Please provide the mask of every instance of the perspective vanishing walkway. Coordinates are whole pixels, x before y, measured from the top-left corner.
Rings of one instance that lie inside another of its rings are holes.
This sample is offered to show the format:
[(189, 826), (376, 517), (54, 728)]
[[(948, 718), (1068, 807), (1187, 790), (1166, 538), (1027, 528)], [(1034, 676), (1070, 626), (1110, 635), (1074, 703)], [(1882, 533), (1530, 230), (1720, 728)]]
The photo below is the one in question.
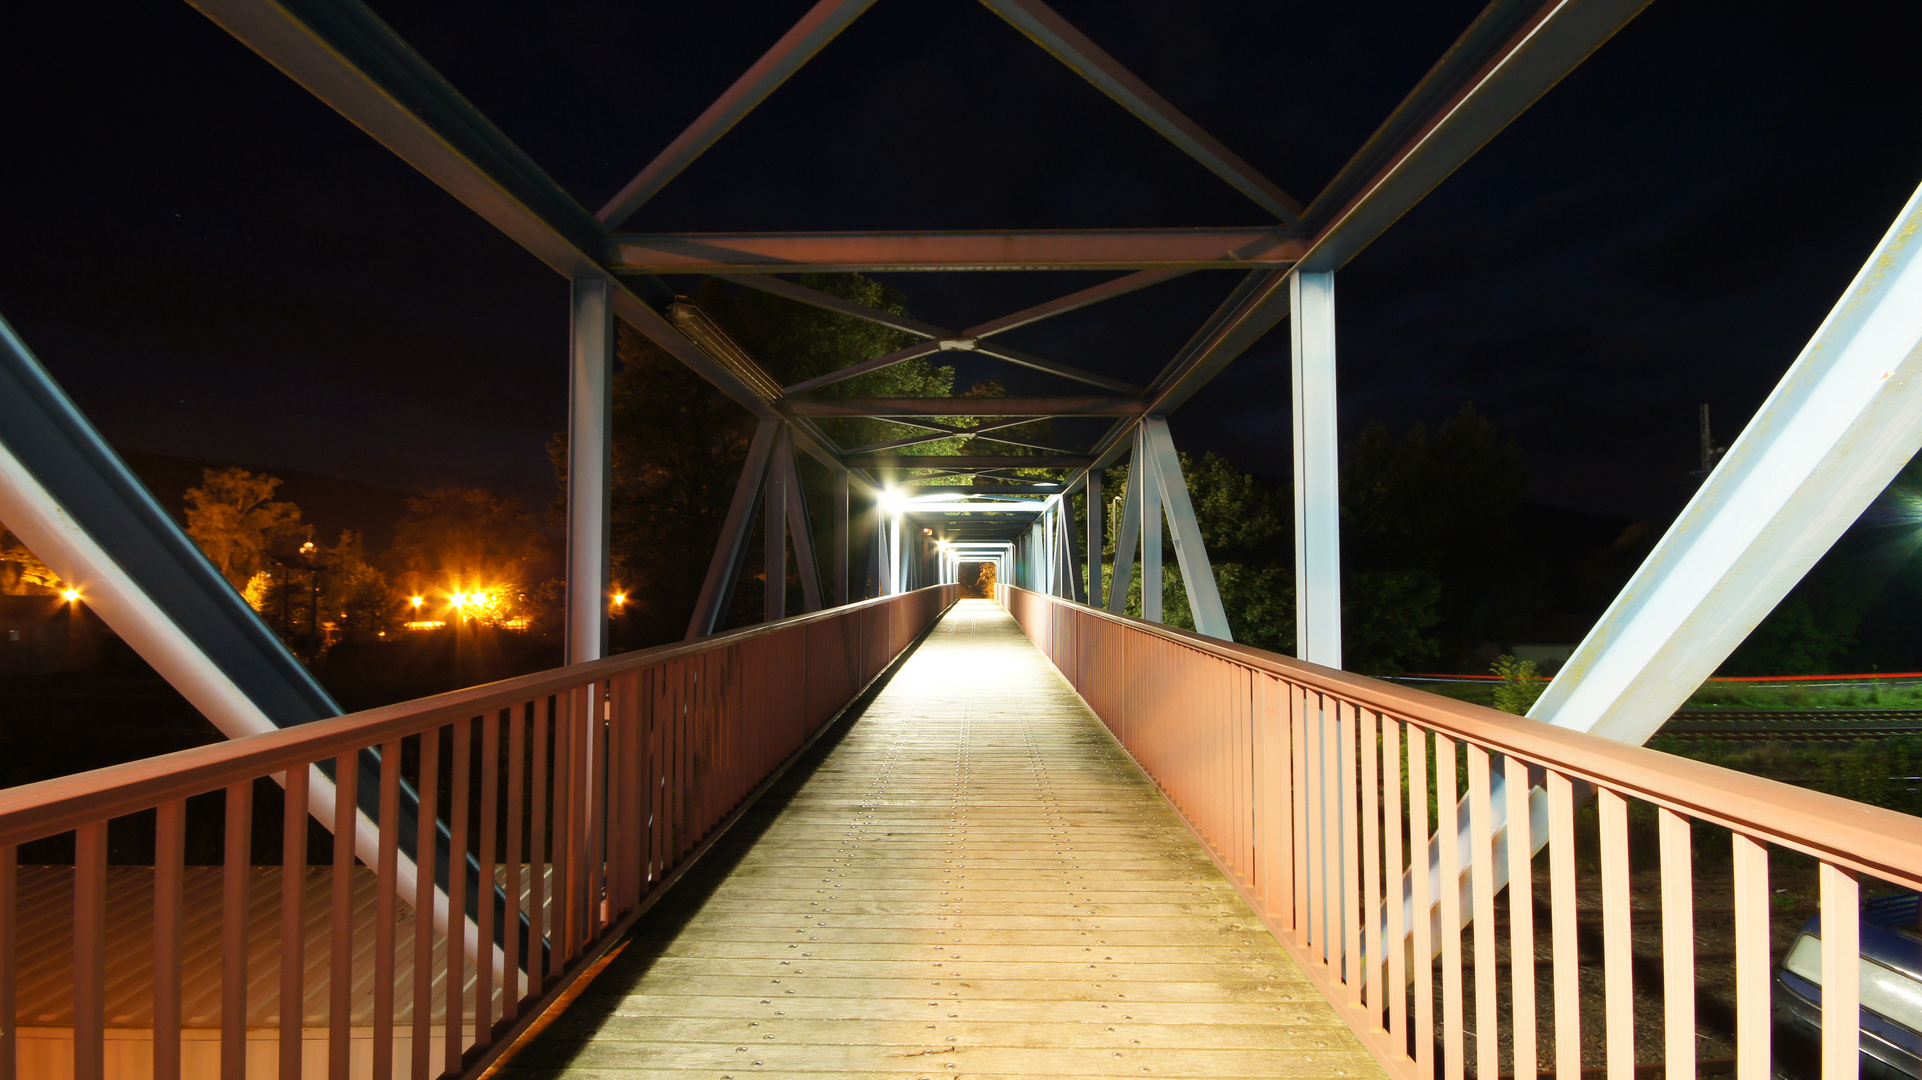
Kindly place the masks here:
[(1099, 721), (997, 603), (961, 600), (874, 699), (776, 787), (637, 927), (631, 940), (566, 1011), (506, 1064), (506, 1077), (852, 1077), (1221, 1077), (1382, 1076), (1381, 1070), (1267, 932)]

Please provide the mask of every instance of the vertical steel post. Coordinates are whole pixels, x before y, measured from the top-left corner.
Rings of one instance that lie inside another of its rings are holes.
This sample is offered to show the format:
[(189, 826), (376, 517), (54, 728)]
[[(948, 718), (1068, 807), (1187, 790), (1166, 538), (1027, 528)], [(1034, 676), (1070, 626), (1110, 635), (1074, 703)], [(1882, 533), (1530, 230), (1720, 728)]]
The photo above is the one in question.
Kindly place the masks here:
[(1162, 601), (1162, 554), (1163, 538), (1161, 500), (1162, 496), (1143, 427), (1136, 430), (1131, 477), (1139, 476), (1140, 484), (1130, 484), (1139, 502), (1138, 518), (1141, 532), (1142, 619), (1161, 623), (1163, 618)]
[(1341, 667), (1341, 614), (1339, 536), (1339, 497), (1334, 283), (1333, 272), (1297, 273), (1290, 276), (1293, 411), (1296, 591), (1297, 599), (1297, 657), (1330, 667)]
[(1102, 501), (1102, 485), (1100, 469), (1092, 469), (1088, 472), (1085, 490), (1086, 524), (1086, 556), (1085, 563), (1087, 604), (1101, 608), (1103, 600), (1101, 573), (1102, 569), (1104, 508)]
[(849, 471), (844, 467), (834, 471), (833, 518), (833, 547), (831, 558), (833, 565), (833, 605), (840, 606), (850, 603), (849, 571), (850, 483)]
[(763, 484), (763, 528), (765, 588), (764, 597), (764, 621), (773, 622), (786, 617), (786, 523), (787, 473), (781, 466), (781, 456), (788, 448), (788, 434), (784, 425), (776, 433), (772, 454)]
[(1140, 525), (1140, 501), (1137, 488), (1143, 483), (1142, 470), (1131, 462), (1127, 486), (1124, 490), (1122, 517), (1116, 537), (1114, 570), (1108, 590), (1108, 610), (1118, 614), (1124, 613), (1130, 589)]
[(567, 616), (565, 636), (566, 661), (571, 664), (600, 659), (606, 654), (609, 562), (609, 493), (611, 477), (611, 388), (615, 334), (609, 282), (598, 276), (572, 281), (567, 484)]

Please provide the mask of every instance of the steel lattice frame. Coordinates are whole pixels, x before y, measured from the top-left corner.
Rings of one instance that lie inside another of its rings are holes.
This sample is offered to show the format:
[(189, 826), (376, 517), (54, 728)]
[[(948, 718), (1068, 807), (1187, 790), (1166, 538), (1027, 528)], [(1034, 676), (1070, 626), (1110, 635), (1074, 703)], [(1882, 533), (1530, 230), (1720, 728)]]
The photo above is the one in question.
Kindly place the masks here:
[[(1172, 412), (1288, 314), (1291, 274), (1335, 272), (1641, 10), (1648, 0), (1493, 0), (1321, 192), (1304, 205), (1234, 154), (1039, 0), (982, 0), (983, 4), (1251, 201), (1258, 222), (1243, 228), (1104, 230), (630, 234), (619, 227), (875, 1), (822, 0), (596, 214), (584, 209), (366, 7), (354, 0), (189, 0), (206, 15), (573, 282), (605, 282), (616, 314), (761, 420), (781, 422), (796, 446), (872, 497), (881, 489), (873, 469), (931, 470), (1004, 482), (995, 470), (1048, 467), (1068, 471), (1054, 493), (1071, 493), (1128, 452), (1143, 419)], [(922, 344), (779, 390), (765, 372), (722, 357), (674, 322), (661, 273), (707, 274), (913, 334)], [(1145, 387), (999, 345), (998, 334), (1209, 268), (1245, 269), (1241, 282)], [(1131, 274), (957, 331), (876, 310), (773, 276), (782, 272), (1116, 270)], [(1000, 400), (989, 417), (980, 399), (858, 400), (817, 396), (823, 386), (900, 361), (961, 349), (1055, 375), (1065, 384), (1060, 396)], [(993, 441), (993, 432), (1037, 419), (1113, 416), (1109, 430), (1082, 449), (1042, 448), (1042, 455), (916, 456), (913, 445), (962, 433)], [(870, 417), (923, 429), (927, 435), (858, 448), (841, 448), (818, 426), (822, 417)], [(976, 418), (964, 431), (938, 422), (942, 416)]]

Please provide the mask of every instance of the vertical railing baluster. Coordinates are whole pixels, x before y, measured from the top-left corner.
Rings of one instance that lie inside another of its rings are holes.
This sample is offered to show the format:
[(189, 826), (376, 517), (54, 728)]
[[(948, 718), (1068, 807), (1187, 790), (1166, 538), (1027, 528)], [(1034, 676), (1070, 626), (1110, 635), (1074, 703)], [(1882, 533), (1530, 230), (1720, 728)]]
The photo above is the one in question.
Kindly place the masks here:
[(506, 749), (507, 758), (506, 833), (503, 850), (505, 861), (504, 886), (505, 906), (501, 931), (503, 956), (501, 1018), (508, 1022), (518, 1017), (520, 1000), (533, 988), (523, 977), (523, 965), (530, 972), (538, 944), (531, 927), (523, 929), (523, 916), (525, 912), (523, 883), (525, 792), (528, 768), (527, 721), (535, 706), (519, 703), (509, 709)]
[(1536, 1018), (1537, 981), (1533, 902), (1533, 836), (1530, 803), (1529, 769), (1526, 762), (1510, 754), (1504, 760), (1507, 829), (1505, 845), (1507, 855), (1511, 969), (1511, 1007), (1515, 1077), (1536, 1077), (1538, 1070), (1538, 1054)]
[(391, 1080), (393, 1075), (396, 986), (395, 928), (399, 885), (398, 875), (399, 787), (402, 744), (398, 738), (382, 744), (378, 799), (379, 805), (374, 956), (373, 1077), (377, 1080)]
[(349, 1080), (351, 1071), (353, 982), (355, 849), (359, 817), (358, 803), (359, 753), (350, 751), (337, 756), (334, 761), (335, 802), (332, 827), (333, 841), (330, 910), (328, 1080)]
[(1732, 895), (1734, 911), (1737, 1080), (1769, 1080), (1772, 1074), (1771, 1046), (1772, 1036), (1770, 900), (1768, 854), (1765, 843), (1738, 832), (1732, 833)]
[(1312, 797), (1314, 786), (1313, 776), (1307, 766), (1310, 722), (1306, 713), (1306, 689), (1290, 682), (1285, 688), (1291, 720), (1291, 782), (1290, 786), (1293, 899), (1291, 919), (1296, 945), (1305, 951), (1313, 939), (1312, 866), (1321, 853), (1310, 832)]
[(1496, 964), (1492, 806), (1489, 751), (1479, 745), (1467, 744), (1465, 750), (1468, 775), (1471, 849), (1469, 861), (1472, 892), (1474, 944), (1474, 975), (1476, 983), (1476, 1021), (1477, 1075), (1491, 1077), (1499, 1075), (1499, 977)]
[[(446, 944), (444, 1075), (458, 1075), (465, 1049), (464, 1027), (468, 913), (466, 879), (470, 835), (469, 810), (472, 757), (472, 719), (463, 718), (452, 723), (449, 826), (451, 839), (447, 888), (448, 906)], [(485, 907), (491, 899), (491, 880), (482, 884), (477, 901)], [(484, 944), (476, 939), (476, 955), (485, 958)]]
[(555, 777), (555, 850), (557, 869), (556, 902), (561, 908), (554, 920), (561, 943), (556, 971), (577, 954), (584, 932), (583, 919), (587, 886), (585, 860), (586, 815), (590, 796), (583, 781), (586, 752), (586, 731), (591, 703), (588, 686), (580, 686), (557, 695), (557, 706), (565, 708), (564, 719), (557, 720)]
[(410, 1047), (413, 1080), (430, 1080), (433, 1035), (432, 1018), (434, 977), (432, 959), (435, 923), (435, 892), (440, 746), (440, 729), (434, 726), (419, 735), (419, 810), (417, 818), (415, 858), (416, 874), (414, 903), (413, 1006)]
[(1821, 933), (1822, 1001), (1821, 1074), (1824, 1080), (1845, 1080), (1859, 1075), (1860, 1053), (1860, 886), (1855, 873), (1823, 860), (1819, 867)]
[(302, 1073), (305, 991), (305, 898), (308, 855), (308, 813), (309, 771), (305, 763), (288, 769), (283, 780), (283, 808), (280, 929), (279, 1032), (279, 1080), (298, 1080)]
[[(154, 909), (153, 1080), (180, 1080), (182, 1072), (181, 1045), (182, 995), (182, 941), (184, 916), (185, 800), (170, 800), (157, 807), (155, 837)], [(0, 1002), (0, 1024), (11, 1026), (11, 1015)], [(4, 862), (4, 853), (0, 853), (0, 876), (12, 877)], [(0, 927), (0, 937), (12, 938), (4, 927)]]
[(253, 791), (253, 782), (245, 781), (226, 787), (223, 905), (220, 1080), (243, 1080), (245, 1071), (246, 1031), (248, 1000), (247, 962), (249, 921)]
[(587, 876), (586, 923), (583, 940), (596, 940), (608, 920), (609, 886), (606, 839), (609, 804), (609, 752), (607, 719), (611, 703), (606, 696), (607, 682), (596, 678), (585, 697), (590, 709), (585, 721), (588, 749), (581, 767), (585, 774), (588, 811), (585, 841), (587, 855), (584, 868)]
[(538, 996), (544, 987), (548, 954), (547, 937), (549, 924), (546, 918), (547, 869), (546, 865), (548, 752), (549, 714), (552, 698), (542, 698), (534, 704), (531, 727), (532, 744), (529, 836), (530, 851), (527, 914), (529, 924), (526, 952), (529, 996)]
[(1339, 806), (1337, 818), (1341, 834), (1340, 916), (1343, 924), (1340, 977), (1347, 984), (1347, 1003), (1353, 1009), (1359, 1009), (1363, 1002), (1361, 906), (1361, 879), (1357, 784), (1357, 708), (1353, 703), (1337, 702), (1338, 734), (1336, 765), (1339, 770), (1338, 794)]
[(1460, 793), (1456, 755), (1458, 743), (1452, 738), (1436, 732), (1434, 736), (1436, 766), (1435, 793), (1437, 809), (1436, 837), (1439, 849), (1439, 895), (1443, 993), (1443, 1018), (1442, 1023), (1444, 1074), (1447, 1080), (1461, 1080), (1465, 1073), (1465, 1024), (1463, 986), (1462, 924), (1460, 898), (1459, 803)]
[[(484, 1045), (491, 1041), (495, 983), (497, 914), (494, 896), (497, 867), (500, 758), (499, 754), (500, 710), (490, 708), (482, 717), (478, 760), (480, 788), (478, 860), (479, 906), (475, 913), (477, 932), (474, 1026), (476, 1042)], [(504, 978), (503, 985), (510, 986), (512, 981)]]
[(1582, 1044), (1580, 1034), (1579, 936), (1574, 828), (1573, 783), (1568, 776), (1551, 770), (1546, 773), (1546, 792), (1549, 806), (1552, 936), (1556, 1069), (1558, 1077), (1580, 1077), (1582, 1066)]
[(1387, 936), (1384, 946), (1387, 965), (1387, 980), (1383, 988), (1388, 1004), (1388, 1031), (1394, 1035), (1397, 1056), (1403, 1052), (1407, 1038), (1407, 967), (1404, 943), (1408, 931), (1400, 886), (1404, 873), (1403, 837), (1404, 819), (1401, 784), (1402, 768), (1399, 719), (1384, 715), (1380, 723), (1382, 772), (1381, 776), (1384, 811), (1383, 838), (1386, 888), (1389, 894), (1385, 899)]
[(1691, 831), (1689, 818), (1664, 807), (1658, 809), (1658, 828), (1660, 849), (1663, 950), (1666, 1074), (1670, 1080), (1687, 1080), (1695, 1076), (1695, 978)]
[(16, 846), (0, 844), (0, 1080), (18, 1080), (18, 1042), (16, 1028), (17, 998), (16, 989), (18, 884), (17, 879), (18, 859)]
[(1631, 920), (1626, 799), (1617, 792), (1598, 787), (1596, 793), (1600, 837), (1606, 1058), (1608, 1080), (1634, 1080), (1634, 1018)]
[(73, 881), (73, 1016), (72, 1039), (75, 1080), (105, 1080), (106, 882), (108, 827), (105, 820), (84, 824), (75, 830), (75, 867)]
[(1382, 976), (1385, 948), (1383, 932), (1379, 755), (1379, 714), (1363, 709), (1357, 738), (1361, 770), (1362, 867), (1364, 872), (1362, 913), (1363, 1002), (1367, 1008), (1371, 1026), (1380, 1023), (1384, 1005)]
[(1307, 754), (1308, 821), (1307, 826), (1310, 913), (1306, 941), (1313, 963), (1329, 963), (1327, 926), (1328, 868), (1332, 862), (1331, 841), (1327, 834), (1327, 819), (1324, 789), (1328, 778), (1327, 727), (1321, 699), (1317, 693), (1304, 687), (1302, 699), (1309, 739)]
[(1433, 996), (1434, 984), (1434, 902), (1428, 856), (1430, 829), (1429, 819), (1428, 732), (1412, 723), (1405, 726), (1407, 736), (1409, 875), (1411, 898), (1413, 981), (1415, 1008), (1413, 1043), (1418, 1075), (1425, 1078), (1434, 1076), (1435, 1021)]

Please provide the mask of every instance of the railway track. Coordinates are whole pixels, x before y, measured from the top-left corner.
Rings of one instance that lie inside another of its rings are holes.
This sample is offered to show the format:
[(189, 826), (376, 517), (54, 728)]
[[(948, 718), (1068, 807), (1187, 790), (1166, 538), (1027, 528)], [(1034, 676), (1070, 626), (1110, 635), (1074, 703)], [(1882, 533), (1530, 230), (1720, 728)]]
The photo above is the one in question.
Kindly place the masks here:
[(1800, 741), (1874, 739), (1922, 734), (1922, 710), (1751, 710), (1712, 708), (1689, 708), (1676, 712), (1657, 734), (1698, 739), (1787, 739)]

